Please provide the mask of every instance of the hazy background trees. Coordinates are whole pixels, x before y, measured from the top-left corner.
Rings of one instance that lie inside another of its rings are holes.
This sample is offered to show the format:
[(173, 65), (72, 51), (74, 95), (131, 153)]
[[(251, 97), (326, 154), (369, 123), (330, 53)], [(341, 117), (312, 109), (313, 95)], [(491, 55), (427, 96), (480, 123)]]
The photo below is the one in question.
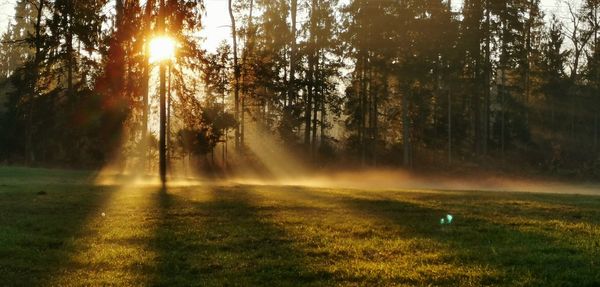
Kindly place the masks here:
[[(312, 165), (404, 166), (417, 169), (478, 166), (543, 170), (568, 174), (597, 175), (600, 171), (599, 123), (600, 101), (600, 57), (598, 1), (587, 0), (579, 7), (567, 2), (562, 16), (546, 15), (540, 0), (465, 0), (461, 9), (453, 9), (450, 0), (378, 0), (231, 0), (229, 11), (221, 11), (230, 21), (231, 46), (226, 41), (214, 51), (207, 51), (198, 33), (202, 28), (203, 2), (188, 0), (165, 0), (166, 31), (179, 42), (177, 60), (169, 66), (169, 151), (173, 160), (193, 156), (220, 166), (240, 164), (247, 153), (248, 136), (256, 129), (267, 130), (286, 148)], [(1, 37), (0, 96), (3, 103), (0, 116), (0, 156), (4, 161), (57, 165), (101, 165), (118, 155), (141, 159), (149, 169), (152, 165), (153, 123), (156, 112), (156, 67), (149, 62), (147, 45), (157, 31), (160, 1), (119, 1), (18, 0), (14, 19)]]

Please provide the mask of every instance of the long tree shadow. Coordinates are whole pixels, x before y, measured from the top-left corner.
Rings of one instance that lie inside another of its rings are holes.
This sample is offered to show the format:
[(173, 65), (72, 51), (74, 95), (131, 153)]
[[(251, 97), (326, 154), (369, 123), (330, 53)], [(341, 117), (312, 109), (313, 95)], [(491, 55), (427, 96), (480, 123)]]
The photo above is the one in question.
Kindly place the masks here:
[[(463, 192), (451, 191), (453, 192), (430, 194), (420, 194), (412, 197), (413, 200), (425, 202), (443, 202), (443, 205), (447, 208), (462, 210), (468, 207), (468, 212), (475, 214), (483, 214), (490, 213), (490, 206), (494, 206), (502, 215), (509, 216), (516, 216), (543, 221), (559, 221), (572, 224), (582, 223), (599, 226), (600, 224), (600, 196), (576, 195), (550, 194), (501, 192), (472, 192), (474, 191)], [(393, 197), (393, 193), (388, 195)]]
[(114, 187), (88, 185), (87, 183), (77, 184), (46, 184), (40, 183), (30, 184), (24, 182), (20, 184), (3, 184), (0, 189), (0, 283), (12, 286), (50, 286), (56, 277), (73, 267), (74, 263), (69, 260), (78, 250), (76, 239), (83, 236), (94, 236), (94, 231), (85, 227), (92, 218), (100, 217), (100, 210), (105, 204), (114, 192)]
[[(547, 233), (536, 229), (545, 229), (545, 226), (534, 226), (523, 230), (511, 223), (504, 224), (503, 220), (469, 215), (469, 205), (457, 210), (460, 214), (454, 214), (456, 219), (452, 225), (440, 225), (440, 220), (447, 210), (424, 207), (413, 202), (406, 202), (390, 199), (346, 198), (346, 205), (363, 214), (380, 218), (387, 224), (394, 224), (397, 235), (406, 238), (428, 238), (441, 243), (450, 254), (447, 262), (456, 266), (477, 267), (490, 267), (494, 270), (493, 274), (484, 276), (478, 283), (484, 285), (523, 285), (546, 286), (550, 285), (561, 286), (597, 286), (600, 281), (595, 265), (597, 255), (578, 248), (561, 239), (559, 233), (549, 237)], [(458, 282), (439, 281), (439, 285), (454, 285)]]
[(225, 188), (211, 188), (197, 187), (200, 190), (183, 192), (176, 190), (161, 194), (158, 199), (161, 207), (161, 217), (153, 245), (158, 254), (157, 270), (153, 285), (168, 286), (289, 286), (322, 284), (328, 278), (328, 274), (311, 270), (304, 254), (295, 248), (293, 239), (266, 218), (262, 208), (256, 205), (257, 198), (243, 187)]
[[(342, 216), (355, 224), (349, 225), (340, 220), (320, 219), (317, 235), (326, 238), (321, 244), (346, 251), (349, 257), (337, 260), (357, 262), (356, 274), (367, 274), (353, 280), (361, 282), (375, 282), (379, 284), (398, 284), (448, 286), (464, 285), (595, 286), (600, 282), (600, 277), (595, 269), (597, 265), (598, 247), (586, 248), (572, 242), (581, 241), (592, 244), (598, 240), (584, 234), (566, 235), (557, 226), (547, 225), (539, 220), (542, 216), (533, 210), (523, 211), (521, 221), (516, 221), (505, 212), (504, 204), (494, 204), (493, 199), (482, 205), (477, 204), (478, 195), (466, 201), (459, 194), (455, 200), (446, 194), (366, 192), (309, 189), (297, 187), (290, 187), (277, 190), (288, 200), (300, 205), (319, 205), (327, 208), (331, 214), (320, 217)], [(456, 220), (450, 225), (441, 225), (440, 220), (448, 212), (454, 214)], [(332, 230), (337, 230), (337, 235), (332, 237)], [(414, 269), (408, 271), (399, 268)]]

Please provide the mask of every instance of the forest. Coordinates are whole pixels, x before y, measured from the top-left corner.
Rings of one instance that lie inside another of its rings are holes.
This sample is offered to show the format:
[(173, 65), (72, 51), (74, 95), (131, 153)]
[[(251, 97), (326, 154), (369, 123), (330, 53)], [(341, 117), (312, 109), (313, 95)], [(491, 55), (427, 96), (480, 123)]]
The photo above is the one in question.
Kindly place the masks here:
[[(229, 39), (214, 50), (207, 50), (201, 33), (206, 13), (203, 0), (18, 0), (6, 31), (2, 31), (0, 54), (0, 163), (56, 167), (101, 167), (111, 163), (153, 170), (161, 152), (158, 142), (165, 141), (167, 161), (214, 172), (244, 166), (286, 165), (289, 154), (309, 167), (381, 167), (434, 170), (491, 168), (593, 178), (600, 178), (600, 16), (600, 1), (561, 2), (566, 10), (559, 14), (546, 13), (540, 0), (465, 0), (459, 9), (449, 0), (228, 0), (228, 10), (221, 13), (230, 18)], [(167, 36), (175, 43), (174, 54), (165, 65), (152, 60), (152, 51), (166, 46), (152, 47), (156, 36)], [(165, 113), (166, 138), (161, 140), (158, 134), (161, 113)]]
[(0, 286), (583, 286), (600, 286), (600, 0), (0, 0)]

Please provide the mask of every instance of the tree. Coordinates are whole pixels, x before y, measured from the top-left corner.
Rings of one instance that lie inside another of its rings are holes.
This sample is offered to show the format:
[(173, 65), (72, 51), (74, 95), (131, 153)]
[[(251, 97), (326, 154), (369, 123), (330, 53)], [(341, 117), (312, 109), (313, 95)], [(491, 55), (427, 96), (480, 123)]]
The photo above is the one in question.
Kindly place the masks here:
[[(9, 158), (14, 157), (13, 153), (22, 154), (27, 161), (33, 160), (35, 153), (32, 146), (33, 132), (33, 115), (35, 94), (37, 90), (37, 71), (35, 67), (39, 65), (42, 57), (41, 52), (40, 38), (42, 27), (42, 12), (44, 1), (36, 5), (29, 5), (28, 1), (23, 1), (16, 2), (15, 9), (14, 23), (9, 23), (7, 30), (2, 36), (0, 54), (1, 60), (4, 64), (0, 67), (0, 83), (2, 87), (2, 96), (5, 100), (6, 110), (2, 118), (0, 131), (5, 138), (2, 142), (3, 158)], [(17, 148), (24, 144), (24, 149)]]
[[(232, 6), (232, 0), (228, 0), (228, 6), (229, 14), (231, 22), (231, 28), (233, 47), (233, 55), (234, 77), (234, 92), (235, 118), (237, 122), (239, 122), (240, 106), (239, 92), (240, 88), (240, 68), (238, 64), (238, 55), (237, 34), (236, 23)], [(240, 146), (240, 128), (238, 123), (235, 129), (235, 147), (239, 152)]]

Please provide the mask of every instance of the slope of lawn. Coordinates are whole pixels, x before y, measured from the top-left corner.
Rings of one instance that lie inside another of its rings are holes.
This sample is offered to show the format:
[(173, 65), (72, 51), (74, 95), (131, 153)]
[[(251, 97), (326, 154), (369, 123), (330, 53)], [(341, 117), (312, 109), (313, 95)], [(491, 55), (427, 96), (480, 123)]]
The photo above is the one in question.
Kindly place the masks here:
[[(309, 188), (288, 186), (209, 185), (169, 188), (165, 194), (153, 186), (97, 186), (90, 183), (92, 173), (0, 167), (0, 286), (289, 286), (487, 286), (600, 286), (600, 197), (496, 192), (415, 190), (371, 191)], [(439, 219), (448, 214), (455, 216), (451, 225), (441, 225)]]

